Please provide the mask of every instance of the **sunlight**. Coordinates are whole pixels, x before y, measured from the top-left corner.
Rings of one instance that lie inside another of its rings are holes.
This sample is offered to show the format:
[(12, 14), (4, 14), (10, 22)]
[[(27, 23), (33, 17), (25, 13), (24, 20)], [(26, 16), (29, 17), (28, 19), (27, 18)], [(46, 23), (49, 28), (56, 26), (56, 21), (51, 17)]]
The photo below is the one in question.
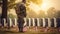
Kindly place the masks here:
[(41, 6), (41, 9), (45, 11), (46, 10), (48, 6), (47, 7), (47, 3), (43, 3)]
[(28, 7), (32, 10), (36, 12), (40, 10), (40, 7), (32, 2), (31, 2), (29, 6)]
[(36, 12), (38, 15), (38, 11), (40, 11), (40, 5), (42, 4), (42, 0), (27, 0), (27, 4), (30, 4), (28, 6), (29, 10)]
[(41, 10), (45, 11), (46, 16), (47, 14), (47, 10), (49, 6), (48, 7), (48, 3), (44, 2), (43, 3), (40, 8), (41, 8)]
[(47, 10), (50, 6), (48, 5), (51, 5), (47, 2), (49, 1), (43, 0), (43, 2), (40, 8), (41, 8), (41, 10), (47, 11)]
[(46, 11), (44, 12), (47, 14), (46, 12), (49, 6), (48, 7), (48, 3), (43, 1), (40, 5), (38, 4), (36, 4), (31, 1), (29, 6), (28, 7), (32, 10), (36, 12), (38, 14), (40, 10)]
[(18, 3), (22, 1), (23, 0), (16, 0), (15, 3)]

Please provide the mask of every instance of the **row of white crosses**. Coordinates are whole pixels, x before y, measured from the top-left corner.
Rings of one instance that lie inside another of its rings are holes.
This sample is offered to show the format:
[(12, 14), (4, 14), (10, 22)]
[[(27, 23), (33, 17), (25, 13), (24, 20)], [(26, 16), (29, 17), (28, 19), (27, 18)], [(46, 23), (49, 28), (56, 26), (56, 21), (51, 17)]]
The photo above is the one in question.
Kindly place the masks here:
[[(9, 21), (9, 25), (10, 27), (13, 26), (13, 23), (11, 18), (9, 18), (8, 21)], [(6, 23), (6, 19), (4, 17), (3, 20), (4, 27), (8, 25), (8, 23)], [(17, 20), (18, 19), (14, 18), (14, 25), (17, 26)], [(0, 22), (0, 24), (1, 24), (1, 23)]]
[[(40, 23), (40, 18), (28, 18), (24, 18), (24, 22), (25, 20), (24, 25), (24, 26), (28, 24), (26, 23), (30, 24), (29, 25), (30, 28), (32, 22), (33, 26), (35, 26), (35, 19), (37, 20), (37, 26), (40, 26), (41, 24), (40, 25), (41, 21)], [(13, 19), (9, 18), (9, 22), (10, 26), (9, 24), (10, 28), (13, 24), (12, 20)], [(48, 20), (48, 27), (51, 27), (51, 22), (50, 18), (47, 18)], [(46, 24), (45, 19), (45, 18), (42, 18), (43, 23), (43, 27), (45, 27)], [(54, 27), (57, 27), (56, 17), (55, 19), (54, 17)], [(17, 26), (18, 22), (17, 24), (17, 19), (15, 17), (14, 21), (14, 25)], [(6, 24), (6, 19), (3, 19), (4, 25), (4, 26), (8, 26)], [(27, 19), (28, 19), (28, 22), (27, 21)]]
[[(28, 21), (29, 25), (30, 28), (31, 24), (32, 23), (34, 27), (35, 25), (35, 18), (29, 18), (28, 17), (29, 23)], [(48, 27), (51, 27), (51, 23), (52, 23), (49, 17), (48, 19), (47, 17), (48, 21)], [(37, 20), (37, 26), (38, 26), (42, 25), (39, 23), (41, 23), (39, 18), (36, 18)], [(46, 24), (45, 19), (46, 18), (42, 18), (43, 22), (43, 26), (44, 28)], [(55, 19), (54, 17), (54, 27), (57, 27), (56, 17)], [(28, 19), (24, 18), (25, 24), (24, 22), (24, 26), (27, 25), (27, 20)], [(33, 22), (31, 22), (31, 21), (32, 21)]]
[[(18, 19), (14, 18), (14, 25), (17, 26), (17, 20)], [(10, 25), (10, 28), (13, 24), (11, 23), (13, 23), (11, 18), (9, 18), (10, 23), (9, 21)]]

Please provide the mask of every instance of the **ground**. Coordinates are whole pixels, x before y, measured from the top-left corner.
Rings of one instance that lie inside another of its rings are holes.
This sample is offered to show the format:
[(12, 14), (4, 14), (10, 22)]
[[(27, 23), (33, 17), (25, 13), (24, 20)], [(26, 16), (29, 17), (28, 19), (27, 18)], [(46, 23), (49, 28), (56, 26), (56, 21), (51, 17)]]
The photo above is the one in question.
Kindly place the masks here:
[[(49, 28), (43, 28), (41, 27), (40, 28), (38, 27), (38, 30), (36, 30), (36, 27), (30, 27), (30, 29), (28, 29), (28, 31), (25, 32), (18, 32), (18, 28), (16, 27), (8, 29), (4, 27), (4, 28), (2, 27), (2, 28), (0, 28), (0, 34), (60, 34), (60, 32), (57, 31), (57, 28), (51, 28), (49, 29)], [(45, 31), (45, 30), (47, 30)], [(51, 31), (50, 30), (51, 30)], [(49, 32), (50, 31), (50, 32)]]
[(0, 31), (0, 34), (60, 34), (59, 32), (54, 32), (56, 33), (50, 32), (45, 33), (43, 32), (38, 32), (40, 33), (32, 32), (23, 32), (25, 33), (17, 32), (12, 32), (4, 31)]

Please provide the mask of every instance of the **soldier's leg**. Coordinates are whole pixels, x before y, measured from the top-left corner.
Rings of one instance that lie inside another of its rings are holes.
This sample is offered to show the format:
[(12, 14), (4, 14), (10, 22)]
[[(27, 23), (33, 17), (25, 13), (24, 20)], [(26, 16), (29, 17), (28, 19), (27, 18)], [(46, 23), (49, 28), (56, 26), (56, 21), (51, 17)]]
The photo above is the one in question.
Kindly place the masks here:
[(18, 27), (20, 32), (23, 32), (23, 26), (24, 22), (23, 18), (19, 18), (21, 19), (18, 19)]

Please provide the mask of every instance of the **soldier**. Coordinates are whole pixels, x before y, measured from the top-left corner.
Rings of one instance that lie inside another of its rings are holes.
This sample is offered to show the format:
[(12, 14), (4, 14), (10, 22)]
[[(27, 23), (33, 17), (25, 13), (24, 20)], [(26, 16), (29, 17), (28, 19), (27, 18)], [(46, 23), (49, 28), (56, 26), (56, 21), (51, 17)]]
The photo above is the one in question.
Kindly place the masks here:
[(26, 9), (25, 4), (25, 0), (22, 0), (22, 2), (18, 4), (17, 5), (16, 13), (18, 18), (18, 24), (19, 32), (23, 32), (23, 29), (24, 19), (26, 16)]

